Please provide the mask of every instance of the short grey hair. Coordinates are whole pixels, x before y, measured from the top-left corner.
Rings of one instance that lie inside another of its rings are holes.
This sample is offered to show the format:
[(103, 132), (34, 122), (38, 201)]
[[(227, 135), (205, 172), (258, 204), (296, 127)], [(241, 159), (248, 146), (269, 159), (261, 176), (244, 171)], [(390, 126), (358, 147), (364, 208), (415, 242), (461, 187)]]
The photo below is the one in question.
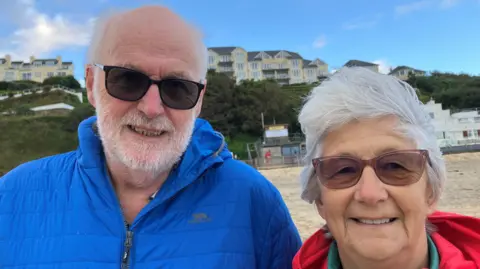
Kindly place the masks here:
[[(121, 20), (121, 16), (130, 11), (128, 10), (110, 10), (95, 20), (94, 28), (89, 47), (88, 48), (86, 56), (86, 64), (93, 64), (98, 62), (102, 60), (99, 54), (101, 45), (106, 32), (110, 30), (111, 24), (113, 22)], [(208, 67), (208, 51), (203, 41), (203, 38), (201, 33), (198, 29), (191, 25), (188, 25), (191, 27), (192, 33), (195, 36), (196, 44), (198, 51), (198, 56), (200, 76), (199, 80), (205, 80), (207, 75)]]
[(312, 203), (320, 198), (320, 187), (314, 177), (314, 171), (312, 163), (312, 159), (320, 157), (322, 153), (322, 141), (330, 130), (357, 119), (370, 118), (392, 115), (396, 116), (400, 123), (397, 129), (402, 135), (413, 140), (418, 148), (428, 150), (430, 160), (427, 166), (428, 184), (432, 191), (431, 202), (437, 202), (443, 190), (446, 174), (446, 169), (442, 154), (436, 140), (435, 130), (431, 118), (418, 98), (415, 89), (408, 84), (392, 76), (381, 74), (362, 67), (345, 68), (338, 71), (320, 85), (314, 88), (307, 97), (299, 115), (299, 121), (306, 138), (306, 149), (305, 166), (300, 176), (302, 190), (301, 197), (308, 202)]

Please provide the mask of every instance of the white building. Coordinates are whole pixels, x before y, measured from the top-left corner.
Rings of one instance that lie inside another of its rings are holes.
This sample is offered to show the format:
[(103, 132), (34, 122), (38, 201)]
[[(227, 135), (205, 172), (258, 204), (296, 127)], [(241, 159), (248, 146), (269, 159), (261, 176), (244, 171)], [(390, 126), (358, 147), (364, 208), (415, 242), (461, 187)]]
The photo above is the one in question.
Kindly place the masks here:
[(458, 112), (453, 113), (448, 109), (443, 111), (441, 103), (437, 103), (433, 100), (431, 100), (424, 106), (434, 121), (434, 125), (439, 145), (442, 147), (451, 146), (473, 144), (480, 144), (480, 109), (463, 110)]

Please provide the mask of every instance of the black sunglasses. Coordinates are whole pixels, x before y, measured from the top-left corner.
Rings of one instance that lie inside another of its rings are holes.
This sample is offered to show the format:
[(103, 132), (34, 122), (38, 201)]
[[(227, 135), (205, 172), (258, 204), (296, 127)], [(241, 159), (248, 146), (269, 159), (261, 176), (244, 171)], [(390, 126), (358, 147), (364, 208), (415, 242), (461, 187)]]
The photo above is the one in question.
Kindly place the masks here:
[(199, 99), (201, 91), (205, 88), (205, 85), (197, 82), (178, 78), (166, 78), (159, 80), (154, 80), (144, 73), (132, 69), (115, 66), (105, 66), (97, 63), (93, 65), (100, 68), (105, 72), (105, 86), (108, 93), (115, 98), (125, 101), (139, 101), (147, 92), (153, 83), (158, 86), (161, 99), (166, 106), (173, 109), (184, 110), (188, 110), (195, 107)]

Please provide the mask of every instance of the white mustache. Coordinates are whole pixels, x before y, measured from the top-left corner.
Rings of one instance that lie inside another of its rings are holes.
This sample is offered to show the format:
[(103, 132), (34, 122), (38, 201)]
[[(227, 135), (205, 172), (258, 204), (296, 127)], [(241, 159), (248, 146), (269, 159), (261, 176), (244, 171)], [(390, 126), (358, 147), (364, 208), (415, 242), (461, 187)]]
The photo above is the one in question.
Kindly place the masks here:
[(168, 118), (164, 117), (159, 117), (154, 119), (150, 119), (141, 114), (137, 113), (129, 113), (122, 118), (122, 125), (142, 126), (143, 127), (151, 129), (166, 131), (175, 131), (175, 129), (172, 123)]

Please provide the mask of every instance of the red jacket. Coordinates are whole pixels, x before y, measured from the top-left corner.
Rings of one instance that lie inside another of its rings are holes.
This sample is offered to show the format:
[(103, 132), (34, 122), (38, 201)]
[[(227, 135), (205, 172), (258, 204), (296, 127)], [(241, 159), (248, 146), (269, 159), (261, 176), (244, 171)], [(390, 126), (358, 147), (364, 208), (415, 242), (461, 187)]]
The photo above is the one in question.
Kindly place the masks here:
[[(439, 253), (440, 259), (440, 269), (480, 269), (480, 219), (456, 214), (437, 211), (429, 216), (429, 221), (437, 227), (437, 231), (431, 235)], [(331, 239), (325, 239), (323, 230), (319, 230), (306, 241), (296, 255), (293, 261), (293, 269), (327, 269), (327, 259), (329, 248), (331, 243)]]

